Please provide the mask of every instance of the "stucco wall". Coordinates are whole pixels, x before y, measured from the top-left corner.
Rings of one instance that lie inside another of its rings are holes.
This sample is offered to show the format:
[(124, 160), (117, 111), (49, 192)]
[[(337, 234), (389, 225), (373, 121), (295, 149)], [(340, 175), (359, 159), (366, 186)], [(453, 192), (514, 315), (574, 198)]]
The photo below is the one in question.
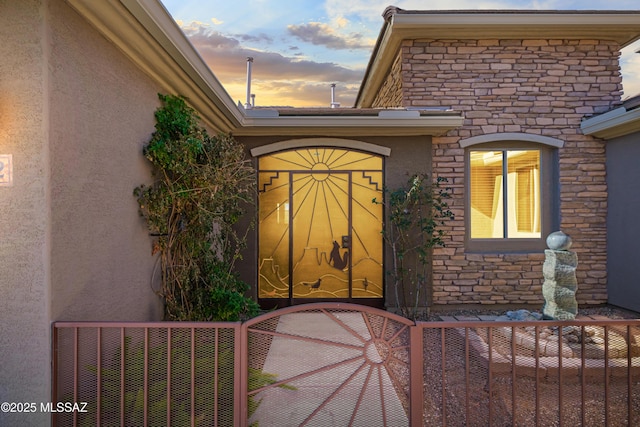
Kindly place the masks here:
[(640, 157), (640, 134), (637, 133), (607, 141), (607, 178), (609, 190), (609, 209), (607, 221), (608, 231), (608, 280), (609, 302), (615, 305), (636, 311), (640, 311), (640, 288), (638, 284), (638, 254), (640, 254), (640, 224), (635, 213), (640, 212), (640, 169), (638, 161)]
[[(149, 169), (140, 151), (154, 129), (153, 112), (159, 104), (156, 86), (63, 1), (0, 1), (0, 119), (0, 154), (13, 154), (14, 186), (0, 188), (0, 359), (0, 402), (50, 402), (50, 321), (58, 320), (160, 320), (162, 313), (160, 301), (149, 287), (153, 261), (149, 237), (132, 194), (134, 186), (151, 181)], [(0, 414), (0, 425), (48, 425), (50, 414)]]
[(133, 190), (138, 184), (151, 182), (149, 165), (142, 155), (142, 147), (149, 139), (154, 129), (154, 111), (159, 105), (157, 94), (161, 90), (117, 49), (63, 2), (53, 1), (50, 5), (49, 81), (51, 169), (51, 315), (53, 320), (158, 320), (162, 317), (160, 302), (150, 287), (153, 263), (150, 240), (143, 221), (139, 216)]
[[(410, 174), (419, 173), (431, 174), (431, 137), (427, 136), (414, 137), (367, 137), (347, 138), (356, 141), (360, 141), (384, 147), (391, 148), (391, 155), (385, 158), (385, 185), (391, 189), (395, 189), (406, 184)], [(257, 262), (257, 229), (252, 229), (248, 236), (248, 243), (243, 260), (239, 261), (237, 266), (242, 279), (251, 285), (251, 295), (256, 298)], [(237, 137), (238, 141), (242, 143), (248, 151), (253, 148), (277, 142), (300, 138), (292, 136), (290, 137)], [(397, 306), (387, 283), (386, 296), (387, 306), (393, 307)], [(389, 264), (391, 260), (391, 255), (388, 247), (385, 256), (385, 263)], [(254, 216), (254, 212), (248, 212), (245, 219), (245, 224)], [(315, 136), (313, 144), (318, 144), (318, 139), (322, 140), (323, 136)], [(253, 166), (257, 168), (257, 159), (253, 158)], [(384, 271), (389, 271), (387, 266)]]
[[(47, 115), (45, 78), (46, 68), (43, 63), (45, 47), (40, 40), (46, 29), (44, 9), (37, 0), (15, 2), (1, 0), (0, 5), (0, 97), (0, 154), (13, 154), (14, 186), (0, 188), (0, 303), (0, 402), (29, 402), (49, 399), (49, 307), (47, 301), (49, 296), (48, 281), (50, 276), (49, 263), (48, 197), (49, 181), (48, 142), (46, 137)], [(46, 425), (48, 414), (32, 414), (26, 416), (0, 412), (0, 425)]]

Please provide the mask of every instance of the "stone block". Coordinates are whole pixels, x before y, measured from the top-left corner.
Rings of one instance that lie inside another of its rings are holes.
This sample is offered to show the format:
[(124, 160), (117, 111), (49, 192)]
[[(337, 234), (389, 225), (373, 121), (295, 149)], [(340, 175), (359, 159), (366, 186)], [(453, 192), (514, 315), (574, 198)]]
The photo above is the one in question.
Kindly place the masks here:
[(545, 254), (546, 258), (543, 267), (544, 282), (542, 286), (542, 291), (545, 302), (543, 313), (546, 318), (558, 320), (574, 320), (577, 313), (577, 301), (575, 296), (577, 289), (577, 280), (575, 272), (578, 264), (577, 253), (569, 251), (546, 249)]

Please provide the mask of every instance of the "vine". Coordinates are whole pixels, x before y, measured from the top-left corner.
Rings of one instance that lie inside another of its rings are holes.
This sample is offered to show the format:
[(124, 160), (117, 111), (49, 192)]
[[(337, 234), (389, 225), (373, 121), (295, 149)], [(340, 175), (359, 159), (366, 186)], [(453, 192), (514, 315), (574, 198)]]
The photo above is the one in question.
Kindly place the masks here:
[[(382, 234), (392, 253), (392, 265), (389, 272), (396, 301), (401, 312), (405, 317), (416, 319), (421, 305), (430, 306), (428, 286), (431, 251), (433, 247), (445, 245), (443, 238), (445, 233), (442, 227), (454, 217), (446, 201), (451, 197), (449, 188), (441, 188), (441, 184), (447, 182), (446, 178), (439, 177), (432, 183), (425, 174), (415, 174), (408, 179), (407, 186), (388, 192), (385, 206), (388, 213), (389, 223)], [(382, 204), (383, 202), (373, 199), (374, 203)]]
[(211, 136), (199, 124), (199, 118), (182, 97), (159, 94), (162, 105), (155, 111), (156, 125), (151, 139), (142, 152), (153, 165), (154, 184), (148, 186), (142, 185), (133, 190), (154, 241), (153, 254), (158, 253), (161, 276), (161, 287), (157, 292), (165, 302), (165, 319), (198, 321), (209, 320), (238, 320), (258, 314), (258, 304), (244, 295), (249, 286), (239, 279), (234, 269), (235, 262), (241, 258), (241, 251), (246, 243), (246, 233), (237, 232), (236, 226), (246, 207), (251, 203), (255, 177), (254, 170), (245, 158), (243, 146), (228, 135)]

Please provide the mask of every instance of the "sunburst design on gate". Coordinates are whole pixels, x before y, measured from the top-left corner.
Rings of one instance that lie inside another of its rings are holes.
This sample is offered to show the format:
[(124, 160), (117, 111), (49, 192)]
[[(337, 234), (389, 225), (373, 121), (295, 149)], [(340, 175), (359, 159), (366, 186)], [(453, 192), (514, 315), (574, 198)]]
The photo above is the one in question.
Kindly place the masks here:
[(409, 426), (409, 327), (412, 323), (406, 319), (373, 309), (361, 311), (315, 307), (317, 308), (295, 309), (257, 322), (248, 326), (249, 349), (249, 367), (274, 377), (272, 384), (249, 384), (248, 396), (253, 403), (259, 404), (250, 416), (250, 422), (260, 425), (305, 426), (347, 425), (352, 426)]

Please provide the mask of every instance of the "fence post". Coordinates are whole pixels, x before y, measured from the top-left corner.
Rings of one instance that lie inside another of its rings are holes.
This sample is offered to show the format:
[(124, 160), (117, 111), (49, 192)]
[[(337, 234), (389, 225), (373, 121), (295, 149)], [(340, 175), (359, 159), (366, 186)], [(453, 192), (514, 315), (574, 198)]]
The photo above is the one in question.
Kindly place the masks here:
[(423, 328), (415, 324), (410, 327), (410, 417), (410, 427), (422, 426), (424, 400), (423, 391), (424, 386), (423, 381), (424, 374), (423, 369), (423, 359), (424, 355), (423, 348)]
[(235, 377), (235, 388), (234, 421), (236, 426), (246, 427), (248, 424), (248, 409), (247, 405), (248, 383), (248, 325), (244, 322), (236, 329), (235, 352), (235, 372), (239, 373)]
[[(58, 383), (58, 371), (59, 367), (58, 356), (58, 331), (55, 322), (52, 322), (51, 329), (52, 327), (52, 348), (51, 352), (52, 358), (51, 369), (52, 367), (51, 382), (51, 402), (57, 404), (58, 396), (57, 397)], [(51, 414), (51, 427), (57, 427), (58, 425), (57, 414), (52, 411)]]

